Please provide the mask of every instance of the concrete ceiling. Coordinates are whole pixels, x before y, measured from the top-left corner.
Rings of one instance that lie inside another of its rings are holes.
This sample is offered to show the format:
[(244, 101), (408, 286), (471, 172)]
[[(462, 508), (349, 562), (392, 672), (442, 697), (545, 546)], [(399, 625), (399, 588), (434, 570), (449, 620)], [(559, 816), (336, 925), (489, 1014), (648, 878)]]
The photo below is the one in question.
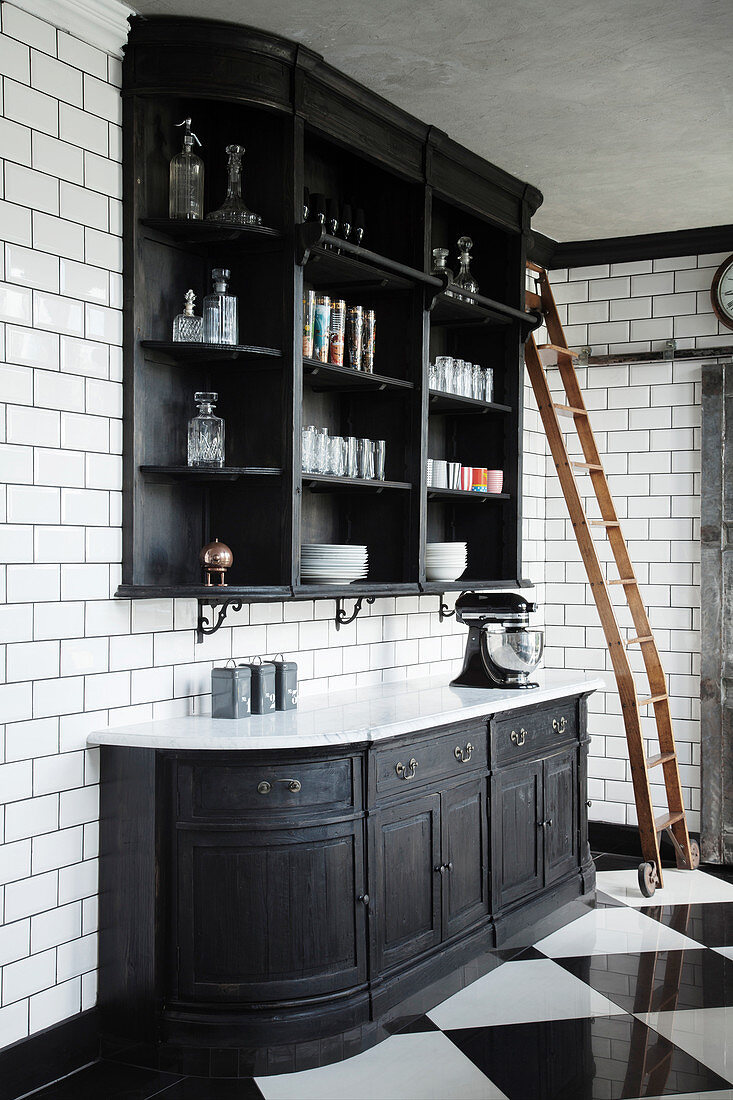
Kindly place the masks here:
[(137, 0), (140, 13), (203, 16), (252, 25), (307, 44), (335, 66), (498, 165), (541, 189), (546, 198), (533, 223), (538, 230), (560, 241), (604, 238), (733, 223), (733, 0), (421, 0), (246, 0)]

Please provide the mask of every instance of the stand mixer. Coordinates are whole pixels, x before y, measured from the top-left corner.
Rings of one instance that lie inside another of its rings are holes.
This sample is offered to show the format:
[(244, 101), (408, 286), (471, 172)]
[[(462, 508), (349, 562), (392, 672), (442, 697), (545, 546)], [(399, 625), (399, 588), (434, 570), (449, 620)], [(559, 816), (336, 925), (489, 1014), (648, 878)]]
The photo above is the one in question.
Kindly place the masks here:
[(540, 686), (527, 678), (540, 662), (544, 646), (544, 631), (529, 628), (529, 614), (537, 609), (537, 605), (513, 593), (469, 593), (462, 593), (456, 603), (456, 619), (469, 627), (462, 672), (452, 683), (456, 685), (508, 689), (530, 689)]

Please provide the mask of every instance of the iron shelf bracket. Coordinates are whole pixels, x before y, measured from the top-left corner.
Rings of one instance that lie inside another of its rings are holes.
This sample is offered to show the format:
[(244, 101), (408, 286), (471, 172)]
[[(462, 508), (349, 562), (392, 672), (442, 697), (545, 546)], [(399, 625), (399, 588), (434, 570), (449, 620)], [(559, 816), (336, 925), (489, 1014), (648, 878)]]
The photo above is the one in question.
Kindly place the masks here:
[(353, 613), (347, 617), (343, 598), (338, 598), (336, 602), (335, 626), (338, 631), (342, 625), (347, 625), (354, 621), (362, 610), (364, 599), (370, 605), (374, 604), (376, 597), (362, 597), (357, 598), (354, 606)]
[(442, 622), (446, 619), (456, 615), (455, 606), (452, 611), (445, 602), (444, 593), (441, 593), (439, 597), (440, 602), (439, 605), (439, 622)]
[[(198, 614), (196, 632), (196, 640), (198, 644), (203, 643), (205, 637), (213, 635), (222, 626), (230, 607), (236, 612), (240, 611), (243, 605), (243, 601), (227, 600), (220, 602), (198, 599)], [(212, 622), (209, 626), (209, 618), (203, 613), (208, 606), (211, 610)]]

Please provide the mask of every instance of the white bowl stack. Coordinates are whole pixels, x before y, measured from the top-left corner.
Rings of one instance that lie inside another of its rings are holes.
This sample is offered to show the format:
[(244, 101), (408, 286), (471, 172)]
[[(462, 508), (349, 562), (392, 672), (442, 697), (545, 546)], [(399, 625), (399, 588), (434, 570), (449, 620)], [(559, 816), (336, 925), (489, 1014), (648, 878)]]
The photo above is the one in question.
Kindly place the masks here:
[(368, 550), (366, 546), (342, 544), (306, 544), (301, 547), (301, 577), (304, 582), (315, 584), (348, 584), (354, 581), (366, 579), (368, 575)]
[(467, 544), (463, 542), (453, 542), (451, 543), (428, 543), (426, 547), (426, 577), (428, 581), (453, 581), (458, 579), (465, 571), (467, 564)]

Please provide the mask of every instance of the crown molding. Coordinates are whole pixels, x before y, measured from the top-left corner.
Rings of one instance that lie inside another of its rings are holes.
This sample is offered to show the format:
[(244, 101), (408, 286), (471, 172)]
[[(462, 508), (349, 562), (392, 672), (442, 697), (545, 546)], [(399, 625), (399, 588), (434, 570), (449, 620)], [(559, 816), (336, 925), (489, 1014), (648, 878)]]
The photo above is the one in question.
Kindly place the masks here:
[(128, 20), (135, 10), (121, 0), (3, 0), (74, 36), (115, 56), (121, 57), (129, 33)]

